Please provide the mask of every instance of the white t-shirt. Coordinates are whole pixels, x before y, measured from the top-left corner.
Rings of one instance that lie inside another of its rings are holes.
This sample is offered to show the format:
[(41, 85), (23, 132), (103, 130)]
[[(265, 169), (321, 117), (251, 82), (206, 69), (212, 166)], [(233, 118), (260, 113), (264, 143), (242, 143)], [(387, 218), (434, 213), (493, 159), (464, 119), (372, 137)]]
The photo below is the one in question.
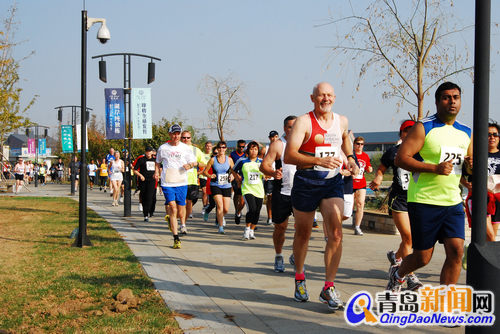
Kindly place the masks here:
[(89, 172), (88, 175), (91, 176), (95, 176), (96, 174), (97, 166), (94, 164), (89, 164), (87, 167)]
[(173, 146), (167, 143), (161, 145), (157, 152), (156, 163), (163, 163), (161, 178), (161, 187), (173, 187), (184, 186), (188, 184), (188, 174), (183, 165), (197, 162), (196, 158), (189, 146), (183, 143)]

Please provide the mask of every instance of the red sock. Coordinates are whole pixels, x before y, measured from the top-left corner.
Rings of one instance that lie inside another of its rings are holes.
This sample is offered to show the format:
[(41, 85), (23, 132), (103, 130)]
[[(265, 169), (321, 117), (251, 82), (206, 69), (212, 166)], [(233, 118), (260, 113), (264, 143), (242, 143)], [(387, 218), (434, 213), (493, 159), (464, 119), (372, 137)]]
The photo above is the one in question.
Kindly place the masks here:
[(325, 281), (324, 289), (322, 290), (326, 290), (330, 288), (330, 287), (334, 287), (334, 282), (329, 282)]
[(299, 275), (296, 271), (295, 275), (295, 279), (299, 281), (301, 281), (305, 280), (305, 274), (304, 272), (300, 274)]

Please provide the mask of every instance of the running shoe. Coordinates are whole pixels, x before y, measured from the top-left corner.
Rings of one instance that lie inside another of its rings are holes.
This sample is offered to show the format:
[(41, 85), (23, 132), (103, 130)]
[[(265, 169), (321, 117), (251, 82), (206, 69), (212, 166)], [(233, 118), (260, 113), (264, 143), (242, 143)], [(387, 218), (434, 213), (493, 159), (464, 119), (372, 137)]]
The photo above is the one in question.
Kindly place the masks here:
[(360, 228), (359, 226), (355, 226), (354, 231), (354, 235), (357, 235), (362, 236), (363, 234), (363, 233)]
[(102, 191), (102, 187), (100, 187), (100, 191)]
[(401, 259), (397, 259), (396, 257), (396, 253), (392, 250), (388, 252), (387, 253), (387, 257), (392, 266), (396, 265), (400, 265), (402, 261)]
[(203, 206), (202, 209), (201, 213), (202, 213), (203, 216), (205, 213), (205, 206)]
[(181, 247), (181, 241), (179, 240), (174, 240), (173, 250), (174, 249), (180, 249)]
[(144, 216), (144, 221), (147, 222), (149, 221), (149, 217), (147, 215), (145, 218)]
[(464, 250), (462, 262), (462, 268), (465, 270), (467, 270), (467, 252), (469, 245), (465, 244), (467, 245), (464, 245)]
[(421, 283), (416, 275), (417, 274), (412, 273), (410, 274), (408, 274), (406, 278), (407, 284), (407, 288), (412, 291), (415, 291), (423, 287), (423, 284)]
[(223, 228), (224, 227), (219, 227), (219, 229), (218, 233), (221, 234), (225, 234), (225, 232)]
[(241, 221), (241, 214), (239, 215), (235, 213), (235, 224), (239, 225)]
[(245, 229), (243, 236), (243, 238), (248, 240), (250, 237), (250, 229)]
[(143, 210), (143, 208), (142, 203), (139, 203), (138, 206), (138, 211), (142, 212)]
[(120, 197), (119, 201), (120, 203), (124, 203), (124, 201), (123, 197)]
[(389, 270), (389, 281), (387, 285), (385, 290), (391, 291), (395, 293), (399, 293), (401, 290), (402, 284), (404, 284), (405, 280), (404, 278), (401, 280), (396, 277), (396, 274), (400, 266), (398, 265), (394, 265), (396, 266), (391, 266)]
[(107, 192), (105, 188), (104, 191), (105, 194)]
[(185, 225), (182, 225), (180, 230), (180, 234), (187, 234), (187, 229)]
[(340, 299), (340, 293), (333, 287), (331, 287), (325, 290), (322, 290), (319, 296), (319, 299), (322, 303), (327, 304), (328, 308), (333, 309), (331, 310), (336, 310), (340, 308), (343, 308), (343, 303)]
[(279, 255), (275, 257), (275, 262), (274, 271), (277, 272), (285, 272), (284, 261), (284, 260), (283, 256)]
[(266, 223), (267, 226), (273, 225), (272, 219), (268, 219)]
[(208, 221), (209, 217), (209, 213), (205, 211), (203, 215), (204, 221)]
[(188, 218), (191, 219), (193, 218), (193, 214), (191, 212)]
[(319, 225), (318, 225), (316, 220), (314, 220), (313, 224), (313, 228), (319, 228)]
[(254, 230), (251, 230), (250, 228), (249, 234), (249, 238), (252, 239), (256, 239), (254, 235)]
[(171, 216), (167, 215), (166, 214), (165, 219), (167, 222), (169, 230), (173, 233), (173, 232), (170, 222), (170, 217)]
[(296, 270), (295, 267), (295, 263), (294, 254), (292, 253), (289, 258), (289, 262), (291, 266), (292, 265), (294, 269), (294, 271)]
[(303, 280), (295, 280), (295, 292), (294, 297), (296, 301), (301, 302), (307, 302), (309, 299), (309, 295), (307, 291), (306, 285), (306, 281), (305, 279)]
[(226, 221), (224, 216), (223, 218), (223, 222), (222, 226), (225, 227), (226, 225)]

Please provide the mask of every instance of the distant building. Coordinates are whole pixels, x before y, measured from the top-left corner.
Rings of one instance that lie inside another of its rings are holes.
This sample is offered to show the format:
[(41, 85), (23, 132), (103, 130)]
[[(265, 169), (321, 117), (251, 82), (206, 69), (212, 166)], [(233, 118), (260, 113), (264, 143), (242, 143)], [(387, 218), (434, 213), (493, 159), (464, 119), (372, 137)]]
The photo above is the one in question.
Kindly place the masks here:
[(359, 132), (353, 133), (353, 139), (359, 136), (363, 137), (365, 141), (364, 152), (371, 156), (378, 153), (383, 153), (389, 148), (395, 146), (400, 139), (398, 131), (391, 131), (389, 132)]
[[(35, 155), (29, 155), (27, 150), (28, 144), (28, 139), (35, 139), (35, 137), (31, 135), (29, 137), (24, 134), (11, 134), (7, 139), (4, 144), (10, 146), (9, 156), (9, 160), (12, 162), (16, 161), (20, 157), (26, 160), (35, 160)], [(46, 139), (46, 154), (43, 155), (39, 154), (39, 159), (50, 159), (57, 158), (57, 156), (51, 155), (57, 146), (57, 142), (53, 137), (48, 136), (44, 138), (39, 136), (39, 139)]]

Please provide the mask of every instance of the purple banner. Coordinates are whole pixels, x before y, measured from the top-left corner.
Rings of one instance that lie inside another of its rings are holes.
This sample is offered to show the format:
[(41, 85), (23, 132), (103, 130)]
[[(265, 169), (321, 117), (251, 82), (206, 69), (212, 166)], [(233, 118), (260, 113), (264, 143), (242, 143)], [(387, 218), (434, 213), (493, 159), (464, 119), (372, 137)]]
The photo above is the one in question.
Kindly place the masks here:
[(36, 154), (36, 146), (35, 139), (28, 138), (27, 142), (28, 146), (28, 155), (33, 156)]
[(105, 105), (106, 129), (106, 139), (125, 139), (125, 113), (124, 92), (124, 88), (106, 88), (105, 91), (105, 99), (106, 107)]

